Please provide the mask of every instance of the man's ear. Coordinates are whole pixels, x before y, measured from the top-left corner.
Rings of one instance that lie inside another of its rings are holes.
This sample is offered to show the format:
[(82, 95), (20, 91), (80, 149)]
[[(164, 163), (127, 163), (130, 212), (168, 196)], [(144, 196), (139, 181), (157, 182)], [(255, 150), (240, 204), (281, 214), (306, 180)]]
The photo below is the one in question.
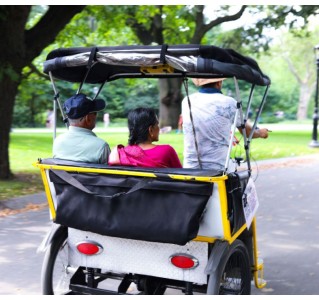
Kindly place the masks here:
[(91, 121), (94, 117), (94, 114), (93, 113), (89, 113), (88, 116), (90, 119)]
[(90, 126), (92, 123), (92, 116), (93, 115), (89, 114), (85, 116), (83, 120), (85, 125), (86, 126)]
[(216, 82), (218, 90), (219, 89), (223, 88), (222, 87), (223, 81), (218, 81), (219, 82)]
[(87, 123), (88, 125), (90, 118), (89, 113), (88, 115), (86, 115), (83, 119), (86, 125)]

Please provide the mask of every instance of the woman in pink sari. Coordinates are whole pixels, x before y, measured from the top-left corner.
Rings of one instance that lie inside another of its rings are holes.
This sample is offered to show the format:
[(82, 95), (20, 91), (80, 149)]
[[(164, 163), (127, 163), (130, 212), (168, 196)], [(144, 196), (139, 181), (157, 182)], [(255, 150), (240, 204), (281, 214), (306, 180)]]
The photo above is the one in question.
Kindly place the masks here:
[(159, 124), (158, 119), (154, 110), (150, 108), (138, 108), (129, 112), (128, 117), (129, 137), (128, 146), (119, 145), (112, 150), (109, 159), (109, 165), (120, 165), (144, 167), (151, 167), (182, 168), (182, 165), (175, 150), (169, 145), (156, 145), (152, 143), (159, 140)]

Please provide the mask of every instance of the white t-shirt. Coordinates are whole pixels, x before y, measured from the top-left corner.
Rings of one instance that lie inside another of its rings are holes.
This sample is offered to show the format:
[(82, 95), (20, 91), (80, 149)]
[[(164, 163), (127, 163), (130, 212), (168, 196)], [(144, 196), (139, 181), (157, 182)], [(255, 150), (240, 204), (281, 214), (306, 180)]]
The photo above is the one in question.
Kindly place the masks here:
[[(199, 92), (190, 95), (191, 108), (201, 162), (203, 169), (211, 169), (223, 171), (225, 163), (230, 139), (231, 127), (234, 121), (237, 101), (231, 97), (226, 96), (220, 93), (203, 93)], [(199, 164), (195, 144), (192, 125), (190, 120), (189, 107), (187, 97), (185, 97), (182, 102), (183, 129), (184, 135), (184, 159), (183, 168), (199, 168)], [(240, 119), (238, 118), (236, 126), (240, 127)]]

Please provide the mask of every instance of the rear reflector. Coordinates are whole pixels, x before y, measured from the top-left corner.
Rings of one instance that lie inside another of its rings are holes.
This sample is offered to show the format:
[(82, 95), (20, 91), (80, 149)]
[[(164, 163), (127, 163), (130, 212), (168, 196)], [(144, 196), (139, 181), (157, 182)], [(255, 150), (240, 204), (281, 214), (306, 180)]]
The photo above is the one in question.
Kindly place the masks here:
[(179, 268), (184, 269), (192, 269), (197, 267), (199, 263), (197, 259), (196, 258), (192, 256), (187, 254), (179, 253), (180, 254), (175, 254), (170, 257), (170, 260), (173, 265)]
[(86, 255), (93, 255), (101, 253), (103, 251), (103, 247), (98, 243), (93, 241), (82, 241), (77, 244), (76, 247), (79, 252)]

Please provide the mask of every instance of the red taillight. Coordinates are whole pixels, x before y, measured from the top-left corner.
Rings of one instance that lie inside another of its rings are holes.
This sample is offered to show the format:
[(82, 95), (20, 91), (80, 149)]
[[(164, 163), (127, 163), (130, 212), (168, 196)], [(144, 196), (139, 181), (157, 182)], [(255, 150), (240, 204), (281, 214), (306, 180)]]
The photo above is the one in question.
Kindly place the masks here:
[(103, 247), (99, 244), (93, 241), (85, 241), (78, 243), (76, 246), (77, 250), (81, 253), (87, 255), (93, 255), (101, 253), (103, 251)]
[(172, 255), (170, 258), (171, 263), (175, 266), (182, 269), (191, 269), (197, 267), (199, 263), (197, 259), (194, 257), (190, 255), (186, 254), (174, 254), (176, 255)]

